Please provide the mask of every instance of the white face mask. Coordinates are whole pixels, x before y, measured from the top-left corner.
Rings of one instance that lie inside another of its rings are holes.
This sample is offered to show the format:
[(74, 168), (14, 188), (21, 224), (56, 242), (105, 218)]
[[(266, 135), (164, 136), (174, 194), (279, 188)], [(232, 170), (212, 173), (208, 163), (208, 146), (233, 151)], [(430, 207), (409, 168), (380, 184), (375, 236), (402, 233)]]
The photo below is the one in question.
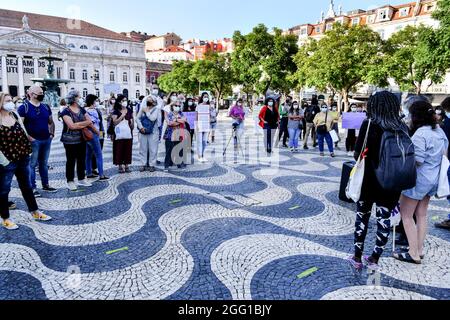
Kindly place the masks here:
[(268, 106), (272, 107), (274, 104), (271, 100), (269, 103), (268, 101)]
[(153, 95), (158, 95), (159, 91), (158, 89), (153, 89), (152, 92)]
[(324, 114), (325, 113), (328, 111), (328, 108), (321, 108), (321, 110)]
[(237, 102), (237, 106), (241, 107), (242, 105), (243, 104), (239, 102), (238, 104)]
[(204, 103), (208, 103), (209, 102), (209, 98), (204, 98), (203, 101)]
[(436, 110), (436, 115), (440, 116), (442, 113), (442, 111), (440, 110)]
[(113, 105), (117, 102), (115, 100), (111, 100), (111, 104)]
[(82, 107), (83, 107), (85, 103), (84, 100), (85, 99), (80, 98), (78, 101), (79, 106)]
[(188, 106), (193, 106), (194, 104), (191, 100), (189, 103), (188, 101)]
[(125, 102), (122, 102), (121, 106), (122, 104), (122, 107), (127, 107), (128, 106), (128, 102), (127, 101), (123, 101)]
[(357, 108), (352, 108), (351, 111), (353, 112), (357, 112)]
[(172, 103), (177, 102), (178, 101), (178, 97), (176, 96), (172, 96), (170, 99)]
[(5, 103), (3, 106), (3, 110), (8, 111), (6, 112), (10, 112), (14, 111), (15, 107), (15, 104), (12, 102), (7, 102), (9, 103)]
[(299, 109), (299, 105), (295, 105), (293, 106), (295, 110), (298, 110)]
[(175, 106), (177, 107), (174, 107), (174, 112), (176, 112), (176, 113), (180, 112), (181, 108), (179, 106)]

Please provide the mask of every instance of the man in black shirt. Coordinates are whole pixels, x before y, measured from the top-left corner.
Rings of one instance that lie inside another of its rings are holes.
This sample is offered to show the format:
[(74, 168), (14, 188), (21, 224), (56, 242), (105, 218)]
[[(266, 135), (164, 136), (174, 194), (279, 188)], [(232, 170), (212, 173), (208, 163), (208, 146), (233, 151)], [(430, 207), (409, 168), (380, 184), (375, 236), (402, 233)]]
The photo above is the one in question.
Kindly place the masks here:
[(316, 131), (313, 122), (316, 115), (320, 113), (320, 109), (318, 105), (318, 101), (317, 96), (314, 95), (312, 99), (311, 105), (308, 106), (305, 111), (306, 131), (304, 135), (304, 149), (308, 151), (308, 139), (310, 134), (312, 135), (313, 143), (313, 147), (317, 147)]

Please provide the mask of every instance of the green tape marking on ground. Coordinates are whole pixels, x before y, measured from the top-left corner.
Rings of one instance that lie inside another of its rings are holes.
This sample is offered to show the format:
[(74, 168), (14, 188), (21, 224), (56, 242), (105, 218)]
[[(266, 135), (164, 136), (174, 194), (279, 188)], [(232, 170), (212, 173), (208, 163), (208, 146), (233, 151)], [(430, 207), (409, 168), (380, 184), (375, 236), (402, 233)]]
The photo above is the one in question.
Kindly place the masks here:
[(171, 200), (170, 204), (176, 204), (182, 202), (182, 200), (181, 199), (177, 199), (172, 201)]
[(307, 277), (316, 272), (319, 270), (317, 267), (315, 267), (310, 269), (309, 269), (298, 275), (297, 278), (300, 279)]
[(298, 206), (295, 206), (288, 209), (290, 210), (295, 210), (300, 208), (300, 206), (296, 205)]
[(439, 216), (435, 216), (431, 219), (434, 221), (437, 221), (441, 219)]
[(128, 247), (123, 247), (125, 248), (119, 248), (121, 249), (112, 250), (105, 253), (108, 255), (110, 255), (118, 252), (130, 250), (129, 249)]

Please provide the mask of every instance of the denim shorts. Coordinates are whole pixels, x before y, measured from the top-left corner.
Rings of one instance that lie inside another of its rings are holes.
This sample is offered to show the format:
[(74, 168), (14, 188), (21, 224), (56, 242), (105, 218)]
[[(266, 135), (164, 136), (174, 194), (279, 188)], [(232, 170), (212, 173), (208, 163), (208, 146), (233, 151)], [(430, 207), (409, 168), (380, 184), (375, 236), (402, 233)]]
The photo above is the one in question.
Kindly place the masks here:
[(426, 185), (422, 185), (418, 186), (415, 186), (417, 187), (402, 192), (403, 195), (411, 199), (419, 201), (423, 200), (426, 196), (434, 197), (437, 193), (438, 189), (438, 185), (430, 185), (424, 186)]
[(210, 128), (211, 130), (215, 130), (217, 126), (217, 122), (212, 122), (214, 123), (210, 123)]

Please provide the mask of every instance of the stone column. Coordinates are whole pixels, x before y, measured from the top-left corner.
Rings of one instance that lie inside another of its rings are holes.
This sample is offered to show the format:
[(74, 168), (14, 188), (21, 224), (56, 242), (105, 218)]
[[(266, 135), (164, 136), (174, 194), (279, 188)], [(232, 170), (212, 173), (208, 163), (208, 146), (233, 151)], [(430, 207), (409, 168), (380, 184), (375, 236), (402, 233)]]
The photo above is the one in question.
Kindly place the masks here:
[[(64, 54), (63, 59), (63, 78), (65, 79), (69, 79), (69, 69), (68, 65), (67, 54)], [(68, 92), (67, 84), (62, 84), (61, 87), (61, 95), (63, 98), (66, 97), (66, 96)]]
[(34, 57), (33, 62), (34, 60), (33, 64), (34, 68), (34, 76), (35, 78), (39, 78), (39, 61), (37, 57)]
[(25, 96), (24, 83), (24, 77), (23, 62), (23, 58), (22, 56), (18, 56), (18, 68), (19, 82), (18, 95), (21, 97)]
[(1, 56), (2, 70), (2, 92), (5, 93), (9, 93), (8, 82), (8, 78), (6, 62), (6, 54)]

